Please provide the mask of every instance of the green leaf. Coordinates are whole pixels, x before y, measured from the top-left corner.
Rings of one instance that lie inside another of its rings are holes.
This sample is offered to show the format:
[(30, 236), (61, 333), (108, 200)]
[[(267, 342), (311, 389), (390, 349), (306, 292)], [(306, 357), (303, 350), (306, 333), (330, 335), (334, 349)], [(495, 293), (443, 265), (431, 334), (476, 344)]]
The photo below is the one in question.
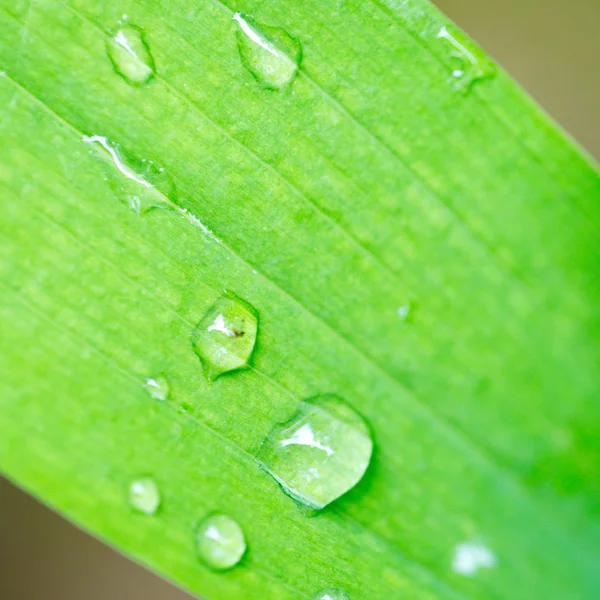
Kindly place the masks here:
[[(600, 179), (597, 169), (480, 50), (424, 0), (317, 0), (239, 3), (181, 0), (0, 0), (0, 325), (0, 467), (7, 476), (86, 529), (184, 587), (209, 599), (311, 598), (322, 589), (343, 589), (353, 600), (391, 598), (478, 600), (594, 598), (599, 594), (600, 482), (598, 384)], [(294, 418), (305, 399), (333, 393), (366, 420), (375, 446), (366, 474), (355, 487), (314, 515), (305, 514), (256, 461), (262, 444), (273, 428)], [(249, 366), (207, 381), (190, 336), (226, 288), (254, 308), (260, 321)], [(212, 513), (230, 516), (242, 529), (248, 549), (237, 566), (223, 573), (212, 570), (198, 557), (197, 528)], [(159, 502), (153, 515), (130, 506), (130, 487), (139, 481), (156, 483)], [(241, 18), (255, 37), (240, 37)]]

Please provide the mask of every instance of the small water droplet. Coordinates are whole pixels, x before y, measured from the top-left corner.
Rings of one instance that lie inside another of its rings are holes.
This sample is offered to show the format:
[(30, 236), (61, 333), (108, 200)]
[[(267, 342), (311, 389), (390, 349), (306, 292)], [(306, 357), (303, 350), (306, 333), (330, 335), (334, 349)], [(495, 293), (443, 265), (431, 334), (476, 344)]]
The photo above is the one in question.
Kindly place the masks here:
[(139, 214), (144, 214), (157, 207), (171, 207), (170, 200), (175, 199), (175, 187), (172, 180), (164, 168), (153, 161), (146, 159), (141, 160), (129, 157), (122, 151), (118, 145), (111, 143), (105, 136), (93, 135), (83, 137), (83, 141), (93, 146), (107, 162), (111, 162), (125, 179), (120, 177), (115, 187), (118, 194), (133, 211)]
[(293, 38), (283, 28), (259, 25), (249, 16), (237, 12), (232, 18), (240, 25), (237, 32), (238, 46), (243, 64), (263, 87), (274, 90), (280, 90), (290, 85), (298, 74), (301, 57), (301, 47), (299, 41)]
[(398, 316), (402, 321), (406, 321), (409, 317), (411, 310), (411, 303), (407, 303), (397, 308), (397, 312)]
[(192, 333), (192, 343), (195, 352), (201, 360), (206, 377), (212, 381), (225, 372), (241, 369), (247, 366), (255, 345), (258, 326), (258, 316), (256, 310), (249, 304), (231, 292), (225, 292), (208, 311), (200, 321)]
[(151, 378), (147, 378), (145, 381), (145, 385), (148, 391), (153, 398), (163, 401), (168, 398), (169, 390), (169, 385), (167, 379), (162, 375), (158, 375)]
[(149, 515), (155, 514), (160, 504), (160, 493), (156, 483), (151, 477), (145, 477), (132, 481), (129, 488), (129, 502), (132, 507), (139, 512)]
[(237, 522), (227, 515), (215, 514), (207, 517), (199, 524), (195, 539), (198, 552), (201, 559), (211, 568), (217, 570), (224, 570), (232, 568), (240, 561), (246, 550), (246, 541), (242, 530)]
[(495, 65), (481, 50), (474, 42), (459, 30), (450, 26), (442, 26), (436, 37), (443, 42), (450, 51), (450, 62), (452, 66), (451, 76), (456, 90), (467, 91), (477, 82), (493, 77), (495, 73)]
[(358, 414), (337, 396), (330, 394), (305, 400), (290, 421), (275, 426), (264, 440), (256, 459), (278, 482), (287, 494), (299, 502), (315, 509), (321, 509), (349, 490), (361, 479), (369, 464), (373, 445), (369, 430), (364, 421)]
[(453, 570), (457, 573), (468, 576), (473, 575), (481, 568), (493, 568), (496, 564), (496, 558), (492, 551), (482, 543), (478, 541), (471, 541), (458, 544), (455, 548), (452, 564)]
[(313, 600), (350, 600), (350, 598), (344, 591), (337, 589), (325, 589), (320, 592), (315, 596)]
[(155, 64), (149, 48), (144, 39), (144, 33), (142, 29), (132, 24), (123, 24), (108, 40), (106, 45), (108, 55), (116, 72), (131, 85), (140, 86), (147, 84), (155, 74)]

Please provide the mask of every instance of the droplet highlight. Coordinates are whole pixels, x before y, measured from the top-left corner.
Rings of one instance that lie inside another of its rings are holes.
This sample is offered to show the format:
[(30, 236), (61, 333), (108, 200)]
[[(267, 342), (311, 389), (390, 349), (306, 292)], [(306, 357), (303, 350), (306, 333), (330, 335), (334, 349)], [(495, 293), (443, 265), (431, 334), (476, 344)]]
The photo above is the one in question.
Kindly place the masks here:
[(158, 400), (163, 401), (167, 400), (170, 390), (168, 381), (164, 375), (156, 375), (158, 376), (146, 378), (145, 382), (145, 386), (149, 393), (151, 397)]
[(452, 567), (455, 572), (463, 575), (470, 576), (475, 574), (482, 568), (492, 568), (496, 566), (496, 558), (493, 552), (481, 542), (477, 541), (470, 541), (458, 544), (455, 548), (452, 563)]
[(263, 468), (276, 479), (286, 493), (299, 502), (313, 509), (321, 509), (341, 496), (359, 482), (369, 465), (373, 446), (369, 430), (363, 419), (349, 406), (337, 396), (329, 394), (315, 397), (303, 402), (295, 415), (287, 423), (275, 425), (259, 449), (257, 459)]
[(401, 321), (405, 322), (408, 321), (411, 313), (411, 303), (407, 303), (402, 305), (397, 309), (397, 314)]
[(475, 43), (458, 29), (445, 25), (439, 30), (437, 37), (445, 46), (449, 54), (449, 63), (451, 67), (451, 79), (453, 83), (453, 88), (458, 91), (469, 91), (475, 83), (495, 76), (495, 65), (481, 50)]
[(208, 311), (196, 326), (192, 333), (192, 342), (194, 351), (200, 359), (207, 379), (211, 382), (224, 373), (241, 369), (248, 366), (256, 341), (258, 326), (258, 314), (252, 306), (231, 292), (225, 292)]
[(155, 73), (155, 64), (149, 48), (144, 39), (144, 33), (142, 29), (132, 24), (123, 24), (108, 40), (106, 46), (108, 55), (115, 71), (130, 85), (139, 86), (145, 85), (151, 80)]
[(344, 591), (337, 589), (325, 589), (320, 592), (314, 596), (313, 600), (350, 600), (350, 597)]
[(149, 477), (133, 480), (129, 487), (129, 504), (137, 511), (149, 515), (155, 514), (159, 507), (161, 499), (159, 489), (155, 481)]
[(107, 163), (112, 163), (119, 177), (113, 181), (115, 190), (126, 205), (138, 214), (144, 214), (155, 208), (173, 207), (172, 200), (176, 196), (174, 183), (164, 168), (152, 160), (144, 159), (138, 159), (130, 157), (116, 144), (111, 143), (106, 137), (98, 135), (83, 136), (83, 142), (91, 145)]
[(237, 33), (238, 47), (242, 63), (265, 89), (280, 90), (292, 84), (298, 73), (301, 59), (301, 47), (299, 41), (293, 38), (283, 28), (260, 25), (249, 16), (236, 12), (233, 17), (239, 26)]
[(238, 523), (229, 516), (222, 514), (215, 514), (209, 516), (199, 524), (195, 538), (197, 550), (200, 558), (206, 565), (215, 570), (227, 570), (238, 564), (246, 550), (246, 541), (242, 530)]

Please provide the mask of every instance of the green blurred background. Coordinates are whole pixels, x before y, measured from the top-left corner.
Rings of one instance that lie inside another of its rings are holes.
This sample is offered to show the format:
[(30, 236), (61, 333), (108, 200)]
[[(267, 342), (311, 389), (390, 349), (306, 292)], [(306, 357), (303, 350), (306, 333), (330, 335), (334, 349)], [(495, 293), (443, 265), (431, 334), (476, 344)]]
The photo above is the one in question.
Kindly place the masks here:
[[(600, 12), (600, 0), (573, 0), (567, 3), (559, 0), (438, 0), (436, 4), (471, 35), (514, 77), (524, 86), (555, 119), (596, 158), (600, 159)], [(77, 529), (7, 482), (0, 479), (0, 600), (186, 600), (188, 596)]]

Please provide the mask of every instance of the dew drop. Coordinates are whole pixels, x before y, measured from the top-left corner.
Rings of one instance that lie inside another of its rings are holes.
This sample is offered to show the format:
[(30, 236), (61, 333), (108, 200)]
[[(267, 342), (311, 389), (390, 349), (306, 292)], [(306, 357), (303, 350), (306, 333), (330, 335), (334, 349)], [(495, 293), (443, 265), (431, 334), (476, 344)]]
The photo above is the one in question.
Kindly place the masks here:
[(455, 548), (452, 564), (453, 570), (457, 573), (468, 576), (473, 575), (481, 568), (493, 568), (496, 564), (496, 558), (493, 552), (486, 546), (478, 541), (471, 541), (458, 544)]
[(248, 365), (256, 340), (258, 324), (258, 316), (256, 310), (249, 304), (231, 292), (225, 292), (215, 303), (198, 323), (191, 336), (194, 350), (202, 362), (205, 375), (209, 381), (213, 381), (223, 373), (244, 368)]
[(282, 28), (259, 25), (249, 16), (236, 12), (232, 18), (240, 25), (237, 34), (238, 46), (242, 62), (259, 83), (265, 88), (275, 90), (280, 90), (290, 85), (298, 74), (301, 57), (301, 47), (299, 41), (293, 38)]
[(237, 522), (225, 514), (213, 514), (204, 519), (199, 525), (196, 534), (196, 545), (200, 559), (211, 568), (217, 570), (224, 570), (232, 568), (239, 562), (246, 550), (246, 541), (242, 530)]
[(112, 163), (120, 177), (115, 182), (114, 188), (120, 198), (135, 212), (139, 214), (144, 214), (157, 207), (171, 207), (171, 200), (176, 196), (174, 183), (164, 168), (153, 161), (146, 159), (139, 159), (128, 157), (119, 146), (110, 142), (106, 137), (98, 135), (83, 136), (83, 141), (91, 145), (106, 162)]
[(325, 589), (320, 592), (315, 596), (313, 600), (350, 600), (350, 598), (344, 591), (337, 589)]
[(145, 41), (143, 30), (135, 25), (123, 24), (113, 36), (109, 38), (106, 45), (108, 55), (116, 72), (128, 83), (135, 86), (141, 86), (147, 84), (155, 74), (155, 64), (149, 48)]
[(258, 452), (257, 459), (263, 468), (276, 479), (286, 493), (297, 501), (313, 509), (321, 509), (349, 490), (361, 479), (369, 464), (373, 445), (369, 430), (363, 419), (351, 408), (337, 396), (330, 394), (315, 397), (303, 402), (297, 412), (290, 421), (275, 426), (264, 440)]
[(83, 142), (91, 145), (100, 158), (115, 167), (118, 178), (103, 178), (109, 181), (119, 198), (132, 210), (138, 214), (143, 215), (156, 208), (172, 209), (212, 240), (218, 243), (223, 243), (200, 219), (187, 209), (180, 206), (174, 181), (164, 167), (154, 161), (147, 159), (140, 159), (129, 156), (116, 144), (109, 141), (107, 137), (98, 135), (83, 136)]
[(411, 305), (409, 302), (398, 307), (397, 312), (398, 316), (400, 320), (406, 322), (409, 318), (411, 311)]
[(167, 379), (162, 375), (157, 375), (157, 376), (145, 379), (145, 385), (152, 398), (159, 400), (164, 401), (168, 398), (169, 392), (169, 385)]
[(458, 91), (468, 91), (475, 83), (491, 78), (495, 75), (495, 65), (481, 50), (474, 42), (459, 30), (450, 26), (443, 26), (437, 34), (437, 38), (444, 43), (449, 53), (449, 62), (451, 66), (451, 77), (454, 89)]
[(151, 477), (145, 477), (132, 481), (129, 488), (129, 504), (137, 511), (149, 515), (155, 514), (160, 504), (160, 493), (156, 483)]

